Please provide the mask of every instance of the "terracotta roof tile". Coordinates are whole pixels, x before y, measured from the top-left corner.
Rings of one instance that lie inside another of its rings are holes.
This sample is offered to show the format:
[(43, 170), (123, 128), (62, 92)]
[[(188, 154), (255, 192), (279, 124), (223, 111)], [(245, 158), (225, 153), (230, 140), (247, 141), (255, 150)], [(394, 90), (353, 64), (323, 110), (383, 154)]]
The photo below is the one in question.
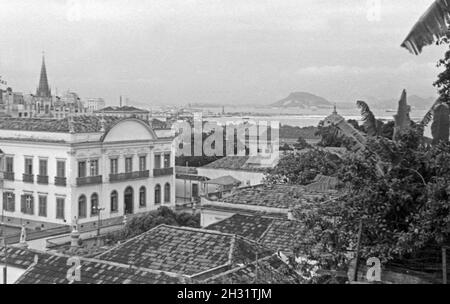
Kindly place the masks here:
[[(274, 255), (260, 259), (256, 264), (256, 262), (243, 266), (232, 269), (205, 280), (201, 283), (216, 284), (247, 284), (251, 283), (258, 284), (297, 284), (302, 283), (301, 277), (290, 267), (279, 259), (275, 254)], [(258, 274), (257, 280), (255, 280), (256, 274), (257, 272)], [(258, 265), (258, 268), (256, 272), (256, 265)]]
[[(59, 119), (48, 119), (26, 118), (2, 118), (0, 121), (0, 129), (9, 130), (37, 131), (61, 133), (69, 133), (69, 118)], [(75, 133), (91, 133), (100, 132), (101, 128), (101, 118), (99, 117), (88, 115), (82, 115), (78, 116), (73, 116), (73, 124)], [(122, 118), (104, 116), (105, 128), (107, 128), (111, 126)]]
[(212, 230), (216, 230), (224, 233), (235, 234), (248, 238), (252, 240), (257, 241), (268, 228), (271, 223), (273, 222), (273, 218), (258, 216), (248, 216), (240, 214), (236, 214), (221, 221), (208, 226), (204, 229)]
[(226, 233), (234, 233), (253, 240), (257, 242), (266, 248), (268, 248), (275, 252), (279, 250), (287, 254), (291, 254), (294, 248), (295, 247), (302, 244), (306, 238), (306, 237), (309, 232), (301, 221), (252, 215), (235, 214), (235, 215), (206, 227), (206, 229), (219, 231)]
[[(104, 253), (100, 254), (97, 258), (125, 264), (132, 264), (136, 266), (158, 270), (167, 271), (187, 275), (194, 275), (210, 271), (216, 268), (223, 266), (231, 265), (235, 263), (244, 263), (254, 260), (257, 245), (250, 241), (234, 235), (200, 229), (161, 225), (123, 243)], [(268, 250), (260, 249), (262, 256), (269, 254)]]
[(238, 204), (251, 205), (285, 209), (289, 209), (298, 207), (309, 204), (314, 204), (318, 202), (332, 199), (336, 197), (336, 193), (332, 192), (328, 192), (322, 193), (309, 191), (302, 186), (282, 185), (258, 185), (260, 186), (247, 187), (236, 190), (233, 194), (221, 200), (223, 203)]
[[(126, 265), (93, 259), (80, 258), (80, 281), (74, 281), (73, 284), (174, 284), (187, 282), (185, 277), (165, 272), (137, 268)], [(68, 272), (74, 264), (68, 263), (69, 256), (47, 254), (39, 259), (37, 263), (31, 265), (27, 270), (16, 282), (16, 284), (68, 284), (72, 283), (66, 278)]]
[(226, 156), (219, 159), (202, 167), (202, 168), (213, 169), (221, 169), (236, 170), (251, 171), (260, 172), (264, 172), (268, 169), (250, 163), (247, 161), (251, 158), (248, 156)]

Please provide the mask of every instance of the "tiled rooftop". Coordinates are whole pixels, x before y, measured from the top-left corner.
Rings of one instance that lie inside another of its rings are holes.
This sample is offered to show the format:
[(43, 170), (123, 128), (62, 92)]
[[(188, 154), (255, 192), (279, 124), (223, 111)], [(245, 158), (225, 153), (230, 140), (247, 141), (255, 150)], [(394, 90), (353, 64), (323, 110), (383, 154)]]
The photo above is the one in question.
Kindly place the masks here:
[[(33, 250), (23, 249), (16, 247), (8, 246), (6, 252), (7, 259), (8, 265), (23, 269), (26, 269), (33, 263), (36, 256), (40, 259), (46, 258), (50, 256), (48, 253)], [(5, 247), (0, 247), (0, 264), (5, 264)]]
[(237, 170), (250, 171), (261, 172), (265, 172), (266, 168), (248, 162), (250, 158), (249, 156), (226, 156), (204, 166), (202, 168), (213, 169), (220, 169)]
[(222, 267), (227, 267), (240, 263), (247, 263), (252, 261), (256, 258), (255, 251), (259, 250), (261, 257), (270, 254), (268, 250), (257, 249), (259, 247), (249, 240), (231, 234), (192, 228), (161, 225), (125, 242), (96, 257), (99, 259), (134, 265), (138, 267), (142, 267), (192, 276), (211, 271), (215, 268)]
[(239, 214), (235, 214), (235, 215), (206, 227), (206, 229), (211, 230), (216, 230), (224, 233), (235, 234), (248, 238), (252, 240), (257, 241), (268, 228), (273, 221), (273, 218), (266, 217), (260, 216), (250, 216)]
[[(133, 267), (126, 265), (93, 259), (80, 258), (80, 281), (74, 281), (73, 284), (171, 284), (184, 283), (188, 282), (185, 277), (179, 276), (174, 274)], [(27, 270), (16, 282), (16, 284), (68, 284), (72, 283), (67, 279), (67, 274), (74, 264), (68, 262), (70, 256), (56, 255), (48, 255), (39, 259), (36, 263), (31, 265)]]
[[(302, 282), (300, 276), (290, 267), (282, 261), (275, 255), (273, 255), (259, 260), (257, 264), (255, 262), (244, 266), (238, 267), (205, 280), (200, 283), (219, 284), (247, 284), (251, 283), (258, 284), (298, 284)], [(256, 273), (259, 273), (257, 278), (255, 281)], [(258, 268), (256, 272), (256, 264)]]
[(336, 190), (337, 186), (339, 182), (337, 177), (328, 176), (320, 175), (321, 174), (317, 175), (313, 182), (305, 187), (306, 190), (310, 191), (321, 192), (325, 192), (333, 190)]
[[(69, 118), (59, 119), (47, 119), (25, 118), (2, 118), (0, 121), (0, 129), (9, 130), (38, 131), (62, 133), (70, 133), (69, 122)], [(100, 132), (101, 128), (101, 119), (100, 117), (85, 115), (73, 116), (73, 125), (75, 133), (91, 133)], [(107, 128), (117, 122), (121, 118), (113, 117), (109, 117), (105, 116), (104, 118), (105, 126), (103, 127)]]
[(215, 230), (226, 233), (237, 234), (250, 239), (273, 251), (281, 250), (285, 253), (292, 253), (294, 247), (303, 244), (306, 237), (309, 232), (301, 222), (296, 220), (291, 220), (253, 215), (248, 215), (236, 214), (228, 218), (207, 227), (205, 228), (209, 230)]
[(288, 185), (259, 185), (257, 186), (249, 187), (238, 189), (231, 195), (221, 200), (221, 202), (235, 204), (250, 205), (286, 209), (290, 209), (310, 204), (315, 204), (322, 201), (330, 200), (336, 197), (336, 193), (326, 192), (324, 193), (308, 191), (305, 187), (294, 185), (296, 186)]

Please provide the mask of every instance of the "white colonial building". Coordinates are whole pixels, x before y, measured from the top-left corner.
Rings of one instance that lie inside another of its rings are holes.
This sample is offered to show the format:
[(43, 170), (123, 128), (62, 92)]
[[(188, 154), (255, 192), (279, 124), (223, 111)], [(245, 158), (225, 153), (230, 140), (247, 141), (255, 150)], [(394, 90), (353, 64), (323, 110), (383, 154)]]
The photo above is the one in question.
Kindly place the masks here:
[(5, 118), (0, 119), (0, 148), (2, 152), (4, 177), (2, 189), (2, 214), (12, 223), (19, 219), (31, 227), (38, 225), (44, 228), (55, 224), (70, 225), (76, 220), (82, 225), (88, 225), (97, 222), (99, 211), (102, 220), (119, 219), (126, 214), (133, 214), (151, 211), (163, 205), (172, 207), (175, 202), (174, 150), (173, 137), (160, 136), (144, 121), (134, 118), (121, 119), (113, 117), (76, 116), (58, 120), (50, 119), (37, 119)]

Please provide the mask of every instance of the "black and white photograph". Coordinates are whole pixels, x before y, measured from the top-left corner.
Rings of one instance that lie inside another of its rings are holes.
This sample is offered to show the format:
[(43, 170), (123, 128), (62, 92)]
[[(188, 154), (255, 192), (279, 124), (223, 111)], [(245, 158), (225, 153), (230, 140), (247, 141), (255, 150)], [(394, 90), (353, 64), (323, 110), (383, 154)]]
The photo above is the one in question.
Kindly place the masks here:
[(301, 294), (301, 285), (448, 285), (450, 235), (450, 0), (0, 0), (0, 297), (9, 285), (64, 284), (146, 284), (150, 290), (167, 289), (166, 303), (280, 303), (281, 287)]

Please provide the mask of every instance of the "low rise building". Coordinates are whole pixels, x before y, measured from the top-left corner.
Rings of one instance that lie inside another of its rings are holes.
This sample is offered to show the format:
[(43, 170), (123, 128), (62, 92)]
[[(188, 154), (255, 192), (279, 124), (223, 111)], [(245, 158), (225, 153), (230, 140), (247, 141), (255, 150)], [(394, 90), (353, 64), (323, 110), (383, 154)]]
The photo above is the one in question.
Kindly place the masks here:
[(88, 113), (92, 113), (105, 107), (105, 100), (102, 98), (88, 98), (86, 101), (86, 109)]
[[(265, 164), (262, 157), (258, 156), (226, 156), (206, 165), (198, 168), (197, 167), (198, 175), (207, 177), (210, 179), (217, 179), (226, 176), (230, 176), (239, 181), (241, 187), (258, 185), (262, 183), (266, 172), (269, 168), (273, 168), (278, 162), (272, 162), (269, 164)], [(208, 188), (208, 193), (220, 191), (220, 185), (213, 186), (211, 183), (211, 187)]]
[(59, 120), (51, 119), (33, 119), (5, 118), (0, 120), (0, 143), (3, 153), (4, 178), (2, 192), (2, 214), (7, 218), (6, 223), (11, 225), (23, 223), (30, 227), (44, 229), (55, 224), (68, 225), (75, 221), (84, 226), (90, 225), (94, 228), (99, 217), (104, 221), (156, 209), (161, 205), (174, 206), (175, 200), (174, 151), (173, 137), (159, 137), (147, 122), (134, 118), (121, 119), (116, 117), (75, 116)]
[(150, 111), (142, 109), (137, 108), (133, 106), (125, 106), (117, 107), (110, 106), (94, 111), (95, 116), (109, 116), (123, 118), (130, 118), (132, 117), (137, 118), (148, 121), (150, 117)]
[(78, 257), (48, 252), (42, 252), (24, 248), (8, 247), (0, 257), (0, 267), (5, 266), (5, 255), (8, 260), (8, 283), (25, 284), (158, 284), (221, 283), (260, 283), (270, 284), (283, 283), (296, 284), (302, 281), (298, 273), (269, 250), (251, 240), (232, 234), (193, 228), (160, 225), (119, 245), (101, 254), (91, 258)]

